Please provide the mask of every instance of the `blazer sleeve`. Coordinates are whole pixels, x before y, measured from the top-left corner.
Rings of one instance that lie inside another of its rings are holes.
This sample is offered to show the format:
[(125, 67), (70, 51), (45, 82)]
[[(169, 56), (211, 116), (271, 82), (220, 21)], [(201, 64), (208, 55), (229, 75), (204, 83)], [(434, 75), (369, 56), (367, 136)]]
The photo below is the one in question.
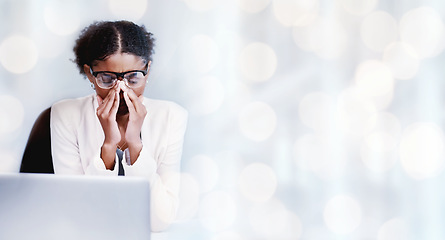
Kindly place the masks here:
[[(147, 148), (143, 147), (137, 161), (131, 166), (124, 164), (125, 175), (144, 176), (148, 178), (150, 182), (151, 192), (151, 227), (154, 232), (165, 230), (175, 219), (179, 203), (180, 167), (184, 138), (187, 124), (188, 115), (187, 111), (178, 105), (173, 104), (170, 108), (167, 121), (167, 132), (163, 135), (167, 138), (164, 151), (156, 156)], [(143, 139), (143, 144), (147, 143)]]
[(112, 171), (106, 170), (105, 166), (100, 158), (100, 149), (93, 157), (94, 161), (87, 162), (85, 161), (81, 162), (81, 154), (79, 148), (79, 131), (83, 131), (80, 127), (82, 116), (82, 107), (85, 104), (79, 104), (77, 101), (66, 100), (57, 103), (52, 106), (50, 121), (51, 135), (51, 147), (54, 169), (55, 174), (82, 175), (118, 175), (118, 169), (116, 168)]
[(63, 111), (69, 103), (65, 101), (54, 104), (52, 108), (50, 120), (51, 136), (51, 148), (55, 173), (74, 174), (84, 174), (79, 155), (77, 137), (76, 139), (75, 120), (79, 114), (74, 111)]

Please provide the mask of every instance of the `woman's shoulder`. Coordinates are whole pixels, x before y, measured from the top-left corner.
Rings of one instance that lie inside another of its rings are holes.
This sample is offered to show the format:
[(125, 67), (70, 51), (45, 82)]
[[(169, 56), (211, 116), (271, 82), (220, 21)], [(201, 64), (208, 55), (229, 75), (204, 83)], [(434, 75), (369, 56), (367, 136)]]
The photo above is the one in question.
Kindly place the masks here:
[(64, 99), (57, 102), (53, 104), (51, 108), (52, 116), (56, 115), (60, 116), (64, 116), (68, 118), (77, 116), (81, 115), (82, 112), (86, 110), (86, 108), (93, 108), (94, 96), (94, 94), (86, 96), (77, 98), (68, 99)]
[(53, 104), (52, 108), (60, 108), (67, 109), (80, 108), (85, 107), (88, 103), (92, 103), (94, 99), (94, 94), (93, 94), (86, 96), (77, 98), (65, 99), (58, 101), (57, 102)]

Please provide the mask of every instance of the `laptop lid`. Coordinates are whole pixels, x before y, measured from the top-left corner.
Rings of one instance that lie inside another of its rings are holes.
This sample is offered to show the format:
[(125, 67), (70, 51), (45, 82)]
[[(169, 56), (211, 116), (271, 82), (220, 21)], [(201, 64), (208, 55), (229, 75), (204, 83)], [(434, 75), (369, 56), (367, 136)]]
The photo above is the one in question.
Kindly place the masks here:
[(84, 240), (89, 239), (99, 240), (104, 239), (150, 239), (150, 196), (148, 180), (142, 178), (122, 177), (65, 176), (49, 174), (0, 174), (0, 239), (80, 239)]

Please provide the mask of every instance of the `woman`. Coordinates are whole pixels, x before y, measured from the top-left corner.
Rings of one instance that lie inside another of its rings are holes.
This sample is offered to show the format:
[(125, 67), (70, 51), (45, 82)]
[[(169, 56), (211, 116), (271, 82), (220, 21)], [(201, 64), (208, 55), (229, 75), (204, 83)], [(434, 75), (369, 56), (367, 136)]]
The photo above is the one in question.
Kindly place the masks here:
[(77, 40), (74, 49), (76, 63), (81, 73), (88, 78), (95, 93), (81, 98), (60, 101), (52, 106), (51, 115), (51, 139), (54, 170), (56, 174), (116, 175), (141, 176), (149, 179), (151, 191), (151, 227), (154, 232), (164, 230), (174, 219), (178, 204), (180, 160), (188, 113), (180, 106), (172, 102), (150, 99), (143, 97), (150, 69), (154, 44), (152, 34), (147, 32), (144, 27), (125, 21), (97, 22), (84, 29)]

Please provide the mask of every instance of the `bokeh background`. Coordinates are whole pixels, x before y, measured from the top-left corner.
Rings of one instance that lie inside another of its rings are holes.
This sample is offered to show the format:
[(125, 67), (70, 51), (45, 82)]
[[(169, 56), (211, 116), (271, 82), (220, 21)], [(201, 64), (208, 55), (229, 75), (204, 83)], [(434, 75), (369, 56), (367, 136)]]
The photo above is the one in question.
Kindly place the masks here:
[(179, 239), (374, 239), (383, 240), (406, 239), (445, 239), (445, 197), (443, 168), (445, 159), (444, 112), (444, 93), (445, 2), (437, 0), (325, 0), (86, 0), (0, 0), (0, 172), (18, 172), (20, 161), (31, 127), (40, 112), (58, 100), (83, 96), (92, 93), (89, 82), (80, 75), (73, 62), (72, 46), (80, 31), (94, 21), (127, 19), (146, 26), (157, 38), (154, 59), (145, 96), (174, 101), (188, 109), (190, 115), (182, 163), (181, 204), (177, 223), (170, 231)]

